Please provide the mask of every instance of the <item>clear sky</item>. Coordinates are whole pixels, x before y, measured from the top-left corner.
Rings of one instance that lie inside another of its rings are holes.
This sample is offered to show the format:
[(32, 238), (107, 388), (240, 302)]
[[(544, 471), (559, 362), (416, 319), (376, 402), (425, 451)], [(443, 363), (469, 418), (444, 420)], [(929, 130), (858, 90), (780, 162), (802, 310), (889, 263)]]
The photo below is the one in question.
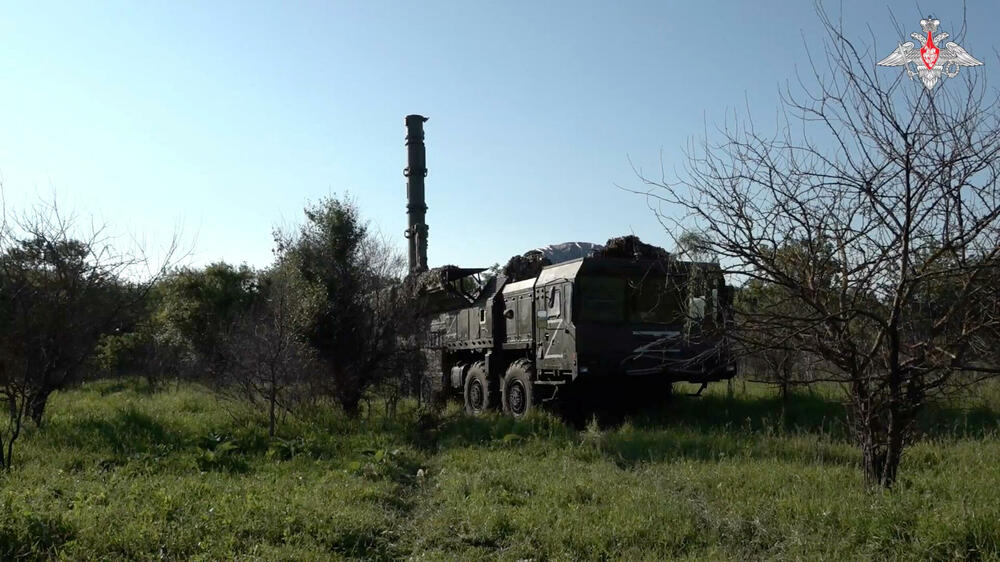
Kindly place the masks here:
[[(485, 2), (456, 0), (415, 2), (0, 2), (0, 170), (8, 207), (55, 195), (61, 205), (157, 244), (179, 229), (194, 248), (194, 265), (219, 260), (263, 266), (271, 261), (273, 227), (298, 223), (305, 202), (349, 191), (376, 227), (405, 245), (404, 115), (427, 115), (429, 264), (489, 265), (534, 247), (565, 241), (594, 241), (632, 232), (647, 241), (669, 246), (669, 239), (641, 199), (614, 186), (637, 184), (628, 159), (647, 169), (681, 165), (683, 144), (736, 109), (748, 108), (757, 119), (773, 118), (779, 86), (804, 64), (806, 44), (818, 49), (820, 32), (812, 1), (781, 1)], [(956, 33), (963, 13), (959, 2), (845, 0), (826, 4), (861, 41), (873, 44), (879, 59), (900, 41), (893, 14), (907, 35), (928, 12), (942, 21), (941, 30)], [(995, 0), (968, 2), (968, 29), (960, 44), (987, 66), (961, 72), (984, 72), (995, 89), (1000, 8)]]

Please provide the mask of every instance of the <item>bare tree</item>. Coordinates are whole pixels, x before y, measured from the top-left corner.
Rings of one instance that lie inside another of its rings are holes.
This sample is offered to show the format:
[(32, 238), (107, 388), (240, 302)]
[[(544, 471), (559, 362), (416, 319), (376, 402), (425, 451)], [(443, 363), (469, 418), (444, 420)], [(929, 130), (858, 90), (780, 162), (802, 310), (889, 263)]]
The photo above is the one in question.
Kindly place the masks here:
[[(747, 349), (786, 349), (815, 357), (824, 379), (841, 383), (847, 392), (852, 423), (862, 454), (866, 482), (888, 488), (895, 482), (904, 447), (914, 436), (914, 419), (925, 403), (951, 384), (973, 382), (997, 373), (1000, 321), (996, 285), (1000, 243), (1000, 121), (997, 98), (989, 97), (972, 69), (932, 90), (889, 69), (876, 69), (875, 60), (820, 9), (827, 35), (822, 58), (812, 61), (812, 74), (782, 94), (777, 133), (760, 133), (749, 118), (725, 126), (714, 139), (691, 145), (686, 166), (675, 178), (650, 178), (638, 171), (665, 226), (701, 232), (706, 245), (735, 277), (767, 284), (776, 296), (768, 307), (739, 310), (737, 336)], [(798, 249), (790, 254), (779, 250), (791, 243)]]
[(229, 366), (212, 381), (222, 393), (263, 408), (267, 411), (269, 435), (274, 437), (278, 421), (305, 397), (309, 395), (313, 373), (317, 370), (315, 354), (304, 339), (303, 330), (319, 303), (319, 295), (304, 283), (293, 269), (286, 267), (276, 267), (258, 276), (258, 285), (254, 300), (249, 309), (239, 314), (223, 338), (222, 348)]
[(163, 273), (177, 244), (170, 245), (162, 266), (148, 269), (149, 261), (139, 248), (118, 251), (104, 228), (79, 229), (73, 219), (62, 214), (54, 203), (40, 205), (18, 217), (9, 217), (6, 212), (0, 232), (0, 398), (6, 402), (9, 414), (7, 427), (0, 437), (0, 465), (10, 466), (14, 443), (19, 436), (25, 418), (40, 426), (50, 393), (76, 383), (84, 373), (102, 335), (113, 332), (133, 308), (140, 306), (153, 282)]

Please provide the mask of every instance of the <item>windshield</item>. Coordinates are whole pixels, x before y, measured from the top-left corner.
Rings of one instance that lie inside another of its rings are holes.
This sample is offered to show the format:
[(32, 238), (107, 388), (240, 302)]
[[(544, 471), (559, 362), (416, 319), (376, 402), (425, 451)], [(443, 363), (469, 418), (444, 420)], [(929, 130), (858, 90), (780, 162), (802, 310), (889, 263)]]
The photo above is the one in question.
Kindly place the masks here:
[(683, 288), (668, 282), (665, 276), (649, 276), (628, 278), (599, 276), (578, 278), (580, 301), (578, 320), (585, 322), (610, 323), (677, 323), (683, 321), (683, 311), (679, 303), (683, 302)]

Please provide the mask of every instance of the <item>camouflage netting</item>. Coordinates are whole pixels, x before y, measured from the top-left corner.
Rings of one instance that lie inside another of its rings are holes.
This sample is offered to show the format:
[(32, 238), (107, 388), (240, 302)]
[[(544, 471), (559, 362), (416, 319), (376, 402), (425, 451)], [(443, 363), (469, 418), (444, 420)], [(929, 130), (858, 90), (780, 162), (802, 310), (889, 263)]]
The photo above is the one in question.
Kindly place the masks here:
[(456, 266), (452, 265), (445, 265), (428, 270), (415, 276), (407, 277), (414, 284), (417, 294), (437, 291), (442, 289), (446, 282), (447, 274), (450, 271), (460, 269)]
[(512, 282), (520, 281), (538, 276), (544, 267), (551, 264), (550, 260), (546, 258), (542, 252), (537, 250), (533, 250), (521, 255), (516, 255), (512, 257), (503, 268), (503, 274)]
[(565, 243), (547, 245), (536, 249), (541, 252), (552, 264), (556, 264), (576, 259), (590, 256), (603, 247), (601, 245), (587, 242), (563, 242)]
[(671, 255), (666, 250), (660, 247), (644, 243), (636, 235), (628, 235), (609, 239), (606, 245), (601, 249), (596, 251), (595, 255), (599, 257), (629, 259), (666, 259)]
[(456, 309), (468, 306), (470, 298), (475, 297), (479, 292), (476, 280), (471, 277), (449, 282), (448, 279), (459, 279), (459, 268), (452, 264), (434, 268), (415, 276), (408, 276), (406, 282), (419, 300), (419, 306), (422, 311), (429, 313)]
[(544, 266), (588, 256), (627, 259), (666, 259), (671, 255), (666, 250), (660, 247), (644, 243), (635, 234), (609, 239), (606, 245), (578, 242), (572, 242), (548, 246), (511, 257), (502, 270), (509, 280), (514, 282), (538, 276)]
[[(510, 281), (514, 282), (532, 278), (538, 276), (544, 267), (570, 259), (591, 255), (598, 257), (629, 259), (666, 259), (671, 254), (662, 248), (642, 242), (637, 236), (629, 235), (609, 239), (605, 246), (587, 243), (566, 243), (533, 250), (511, 257), (500, 272)], [(461, 269), (454, 265), (444, 265), (407, 278), (408, 289), (414, 291), (418, 295), (434, 295), (441, 299), (447, 300), (456, 296), (446, 289), (447, 279), (457, 277), (456, 271)], [(472, 287), (464, 287), (472, 293)]]

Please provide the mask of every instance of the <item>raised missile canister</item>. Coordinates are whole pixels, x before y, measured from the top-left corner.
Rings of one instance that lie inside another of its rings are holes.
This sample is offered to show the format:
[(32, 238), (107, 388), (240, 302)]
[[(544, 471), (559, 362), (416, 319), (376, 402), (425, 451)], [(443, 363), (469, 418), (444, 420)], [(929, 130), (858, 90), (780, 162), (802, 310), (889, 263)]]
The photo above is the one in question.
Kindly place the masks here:
[(407, 131), (406, 142), (408, 157), (408, 164), (403, 174), (407, 179), (407, 203), (408, 227), (405, 234), (408, 241), (409, 270), (411, 274), (427, 271), (427, 248), (428, 228), (425, 219), (427, 208), (425, 200), (425, 178), (427, 174), (423, 124), (428, 118), (416, 114), (406, 116), (405, 123)]

